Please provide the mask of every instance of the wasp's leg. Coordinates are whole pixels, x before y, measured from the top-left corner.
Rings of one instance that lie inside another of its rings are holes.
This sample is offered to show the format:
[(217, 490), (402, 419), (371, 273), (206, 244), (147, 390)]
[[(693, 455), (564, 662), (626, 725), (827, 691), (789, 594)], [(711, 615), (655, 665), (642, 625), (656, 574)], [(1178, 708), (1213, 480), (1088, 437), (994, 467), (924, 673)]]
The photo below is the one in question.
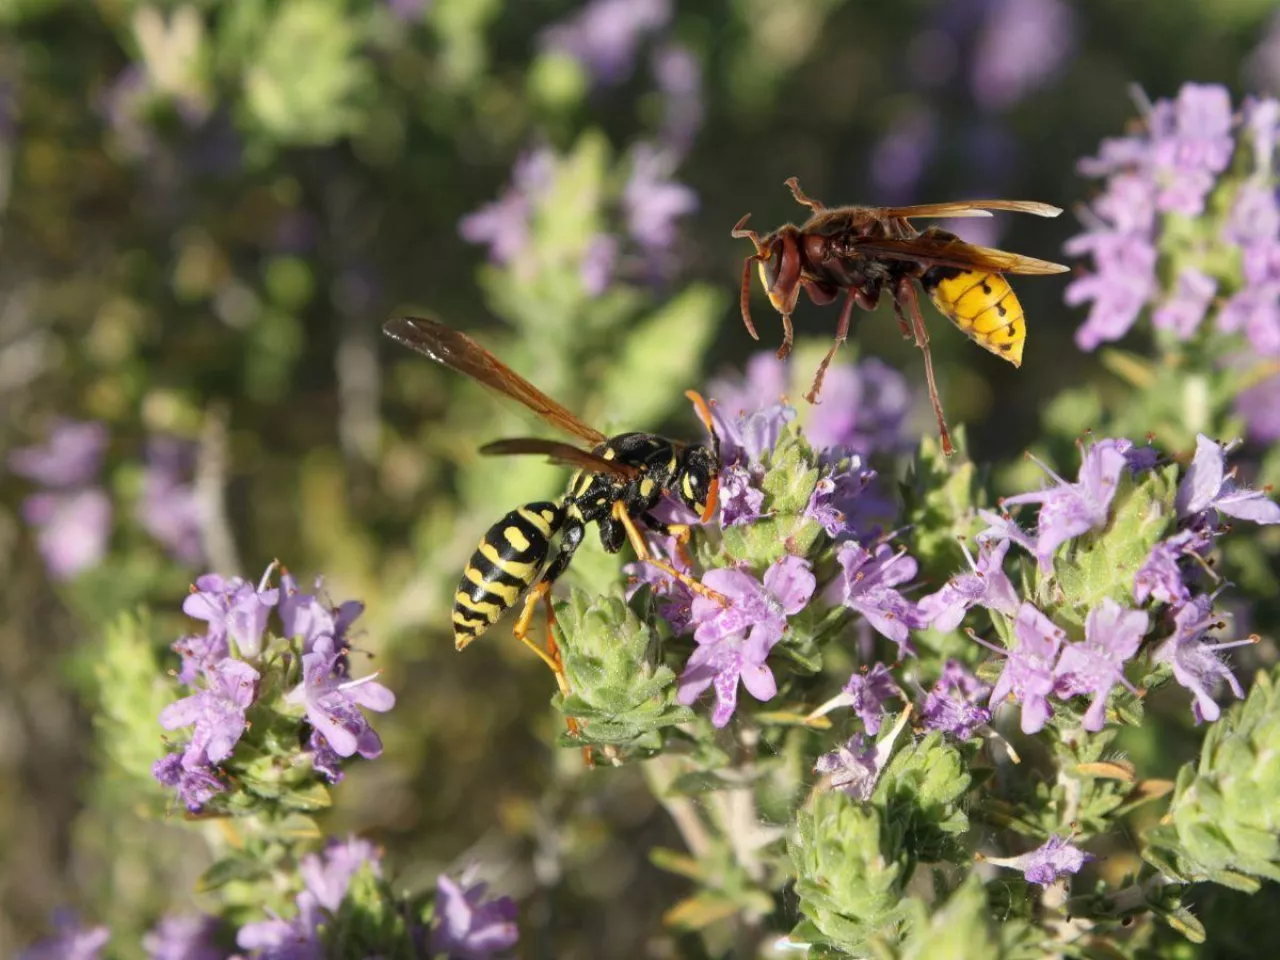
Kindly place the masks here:
[(613, 515), (623, 526), (639, 560), (657, 568), (698, 594), (714, 601), (726, 608), (730, 606), (728, 598), (704, 585), (687, 574), (683, 573), (667, 562), (654, 557), (648, 548), (643, 536), (623, 504), (619, 501), (614, 504)]
[(926, 377), (930, 398), (938, 425), (944, 454), (949, 456), (955, 452), (946, 423), (935, 380), (929, 345), (929, 336), (920, 310), (919, 303), (913, 280), (908, 277), (902, 277), (897, 282), (893, 290), (893, 301), (901, 322), (905, 322), (903, 315), (904, 309), (910, 314), (909, 318), (916, 345), (921, 349), (924, 357)]
[(824, 204), (807, 196), (801, 188), (797, 177), (792, 177), (785, 181), (784, 185), (789, 188), (795, 200), (800, 204), (809, 208), (815, 213), (819, 213), (827, 209)]
[(687, 550), (687, 545), (691, 537), (691, 531), (692, 527), (688, 524), (669, 524), (659, 520), (650, 513), (646, 513), (641, 517), (647, 529), (662, 536), (672, 536), (676, 542), (677, 559), (687, 567), (692, 567), (692, 560)]

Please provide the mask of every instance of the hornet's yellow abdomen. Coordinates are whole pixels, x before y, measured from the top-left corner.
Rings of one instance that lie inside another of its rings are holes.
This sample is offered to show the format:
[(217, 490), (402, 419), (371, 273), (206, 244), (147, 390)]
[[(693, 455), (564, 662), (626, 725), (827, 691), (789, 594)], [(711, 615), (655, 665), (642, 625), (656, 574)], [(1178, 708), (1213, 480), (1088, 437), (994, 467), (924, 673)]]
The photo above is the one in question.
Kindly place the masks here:
[(1009, 282), (1000, 274), (954, 268), (934, 267), (923, 276), (922, 283), (937, 308), (978, 345), (1020, 367), (1026, 335), (1024, 312)]

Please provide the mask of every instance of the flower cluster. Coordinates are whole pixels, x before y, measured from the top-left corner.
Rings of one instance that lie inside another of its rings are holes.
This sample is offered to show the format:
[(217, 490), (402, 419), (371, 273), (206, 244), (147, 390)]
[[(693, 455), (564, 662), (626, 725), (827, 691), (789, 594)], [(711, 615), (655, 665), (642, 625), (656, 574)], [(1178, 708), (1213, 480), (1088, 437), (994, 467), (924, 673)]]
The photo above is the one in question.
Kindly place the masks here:
[[(180, 750), (168, 753), (154, 765), (155, 779), (174, 790), (189, 810), (198, 811), (226, 789), (218, 770), (229, 761), (249, 725), (249, 713), (258, 705), (264, 714), (302, 725), (306, 736), (271, 740), (275, 744), (304, 742), (311, 766), (334, 782), (342, 777), (341, 760), (356, 754), (373, 759), (381, 754), (381, 741), (359, 708), (383, 712), (394, 707), (395, 696), (371, 676), (350, 680), (347, 632), (364, 607), (354, 600), (335, 607), (321, 600), (319, 580), (315, 593), (302, 593), (290, 574), (283, 573), (279, 587), (270, 586), (274, 563), (256, 586), (238, 577), (227, 579), (213, 573), (200, 577), (182, 606), (185, 614), (206, 624), (204, 632), (186, 636), (172, 646), (183, 658), (178, 680), (195, 692), (167, 706), (160, 716), (161, 725), (169, 730), (191, 728)], [(268, 631), (272, 610), (279, 616), (282, 641), (276, 642)], [(273, 691), (270, 705), (259, 701), (264, 688)], [(265, 721), (259, 735), (272, 734)]]

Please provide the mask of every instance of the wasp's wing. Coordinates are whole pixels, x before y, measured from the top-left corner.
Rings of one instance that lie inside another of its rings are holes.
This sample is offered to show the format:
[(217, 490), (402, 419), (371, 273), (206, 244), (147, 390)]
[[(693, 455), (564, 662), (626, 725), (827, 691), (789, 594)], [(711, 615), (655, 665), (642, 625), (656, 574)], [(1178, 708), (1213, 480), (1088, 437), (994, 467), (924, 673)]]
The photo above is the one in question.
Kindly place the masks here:
[(1025, 213), (1043, 217), (1056, 217), (1062, 213), (1062, 209), (1049, 204), (1031, 201), (999, 200), (970, 200), (896, 207), (871, 208), (871, 212), (878, 218), (898, 218), (902, 219), (935, 218), (990, 217), (992, 210)]
[(632, 479), (640, 473), (637, 467), (609, 459), (560, 441), (543, 438), (512, 438), (491, 442), (480, 448), (482, 454), (494, 456), (538, 454), (546, 455), (550, 462), (580, 467), (594, 473), (606, 473), (622, 479)]
[(434, 319), (413, 317), (397, 317), (384, 324), (383, 331), (392, 339), (448, 367), (525, 406), (551, 425), (594, 446), (607, 440), (605, 435), (585, 424), (568, 410), (547, 396), (500, 361), (476, 341)]
[(869, 259), (877, 257), (916, 261), (931, 266), (953, 267), (962, 269), (979, 268), (990, 272), (1029, 275), (1049, 275), (1070, 271), (1068, 266), (989, 248), (973, 245), (957, 239), (922, 236), (913, 238), (857, 238), (850, 243), (858, 254)]

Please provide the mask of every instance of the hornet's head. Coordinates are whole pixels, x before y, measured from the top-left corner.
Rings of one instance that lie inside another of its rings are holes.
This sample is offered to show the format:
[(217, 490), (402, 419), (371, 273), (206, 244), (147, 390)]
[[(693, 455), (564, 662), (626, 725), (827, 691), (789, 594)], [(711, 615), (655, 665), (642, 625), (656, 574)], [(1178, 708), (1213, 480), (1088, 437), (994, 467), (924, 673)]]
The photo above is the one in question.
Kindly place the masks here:
[[(802, 258), (802, 239), (800, 229), (789, 224), (761, 238), (753, 231), (744, 228), (748, 217), (744, 217), (735, 228), (732, 234), (735, 238), (747, 238), (752, 240), (757, 252), (746, 260), (747, 271), (752, 260), (757, 263), (760, 277), (771, 303), (780, 314), (789, 317), (794, 311), (801, 288)], [(748, 282), (744, 271), (744, 285)]]

